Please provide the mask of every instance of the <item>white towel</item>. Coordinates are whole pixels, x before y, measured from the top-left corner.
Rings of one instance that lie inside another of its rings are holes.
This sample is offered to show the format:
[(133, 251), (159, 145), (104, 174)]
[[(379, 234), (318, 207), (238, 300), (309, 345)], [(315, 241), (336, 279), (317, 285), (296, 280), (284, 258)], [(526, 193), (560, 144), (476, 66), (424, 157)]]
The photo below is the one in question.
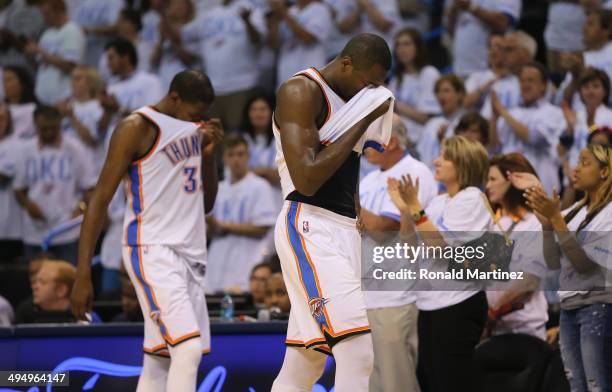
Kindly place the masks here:
[(374, 148), (380, 152), (383, 152), (387, 145), (391, 136), (394, 102), (394, 97), (392, 92), (384, 87), (381, 86), (377, 87), (367, 87), (363, 89), (337, 111), (327, 123), (321, 128), (319, 133), (323, 144), (327, 145), (333, 143), (354, 125), (381, 105), (388, 99), (392, 99), (389, 109), (384, 115), (380, 117), (371, 124), (352, 150), (361, 154), (368, 147)]

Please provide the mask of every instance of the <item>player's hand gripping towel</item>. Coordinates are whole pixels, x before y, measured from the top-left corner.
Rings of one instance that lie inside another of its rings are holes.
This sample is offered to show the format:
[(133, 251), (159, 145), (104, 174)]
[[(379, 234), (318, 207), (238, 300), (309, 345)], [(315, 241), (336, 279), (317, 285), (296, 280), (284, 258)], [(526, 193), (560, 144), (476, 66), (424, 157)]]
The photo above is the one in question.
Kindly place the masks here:
[(357, 143), (354, 148), (355, 152), (362, 153), (365, 148), (372, 147), (382, 152), (389, 141), (391, 135), (394, 104), (394, 97), (391, 91), (382, 86), (376, 87), (371, 86), (363, 89), (336, 112), (326, 124), (320, 129), (320, 136), (323, 144), (330, 144), (334, 142), (342, 136), (347, 131), (358, 122), (371, 113), (391, 97), (392, 101), (387, 112), (372, 123), (369, 127), (366, 132)]

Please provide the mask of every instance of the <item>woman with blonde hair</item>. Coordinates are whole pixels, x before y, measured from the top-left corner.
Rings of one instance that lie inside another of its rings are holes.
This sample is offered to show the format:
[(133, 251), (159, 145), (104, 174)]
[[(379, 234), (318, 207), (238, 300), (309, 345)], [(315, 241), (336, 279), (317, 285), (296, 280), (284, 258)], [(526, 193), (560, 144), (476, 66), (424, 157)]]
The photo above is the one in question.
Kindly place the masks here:
[(87, 66), (77, 66), (72, 72), (71, 86), (72, 92), (71, 97), (57, 105), (64, 118), (62, 125), (63, 132), (77, 138), (91, 153), (91, 158), (96, 169), (96, 174), (100, 170), (104, 156), (104, 144), (106, 129), (99, 129), (99, 123), (103, 113), (103, 109), (97, 98), (101, 91), (103, 86), (102, 78), (94, 68)]
[[(399, 182), (391, 178), (389, 182), (389, 192), (392, 200), (401, 213), (400, 237), (410, 245), (416, 246), (422, 242), (427, 246), (444, 249), (460, 247), (478, 238), (492, 226), (492, 217), (485, 196), (480, 190), (486, 179), (488, 168), (488, 153), (480, 143), (461, 136), (455, 136), (443, 141), (440, 155), (435, 161), (435, 179), (443, 184), (449, 192), (435, 197), (424, 212), (417, 198), (419, 183), (406, 176)], [(481, 336), (487, 316), (487, 300), (481, 283), (477, 281), (432, 279), (420, 281), (421, 286), (417, 295), (417, 305), (419, 309), (418, 330), (419, 337), (418, 348), (419, 363), (418, 368), (419, 380), (422, 390), (437, 392), (477, 390), (476, 370), (472, 360), (474, 349)], [(431, 258), (422, 260), (421, 268), (433, 273), (448, 272), (449, 264), (459, 260), (450, 261)]]
[(612, 199), (612, 147), (590, 144), (580, 152), (578, 165), (575, 170), (574, 188), (585, 193), (585, 197), (566, 210), (561, 211), (559, 195), (554, 191), (552, 199), (538, 186), (525, 190), (528, 204), (538, 216), (544, 229), (543, 249), (546, 262), (550, 269), (561, 269), (559, 281), (560, 288), (559, 295), (561, 300), (560, 337), (561, 354), (572, 391), (602, 390), (607, 391), (612, 390), (612, 289), (612, 274)]

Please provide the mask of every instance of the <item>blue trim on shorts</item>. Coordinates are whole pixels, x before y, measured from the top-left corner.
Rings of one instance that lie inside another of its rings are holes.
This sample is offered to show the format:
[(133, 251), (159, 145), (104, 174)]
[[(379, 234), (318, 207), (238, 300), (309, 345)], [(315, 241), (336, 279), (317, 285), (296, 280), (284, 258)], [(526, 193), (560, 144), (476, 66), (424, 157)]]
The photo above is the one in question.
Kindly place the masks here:
[[(287, 216), (287, 225), (290, 243), (298, 259), (298, 267), (300, 271), (301, 279), (303, 284), (306, 289), (309, 299), (309, 305), (314, 300), (326, 301), (322, 297), (318, 289), (314, 272), (311, 266), (301, 241), (301, 236), (296, 227), (295, 226), (295, 221), (299, 204), (299, 203), (291, 201)], [(327, 322), (324, 312), (321, 311), (319, 315), (312, 315), (320, 325), (331, 329)], [(324, 303), (320, 305), (324, 307)]]

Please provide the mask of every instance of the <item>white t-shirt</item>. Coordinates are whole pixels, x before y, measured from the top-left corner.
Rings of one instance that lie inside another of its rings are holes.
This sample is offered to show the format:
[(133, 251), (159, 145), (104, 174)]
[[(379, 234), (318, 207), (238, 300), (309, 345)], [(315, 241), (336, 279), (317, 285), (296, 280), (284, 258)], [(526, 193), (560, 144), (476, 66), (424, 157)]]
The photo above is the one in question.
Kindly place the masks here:
[[(487, 25), (468, 11), (460, 11), (457, 17), (453, 43), (453, 56), (454, 60), (453, 67), (454, 72), (462, 76), (466, 76), (475, 71), (484, 70), (487, 68), (488, 40), (491, 31)], [(520, 0), (472, 0), (471, 5), (490, 11), (500, 12), (507, 15), (512, 19), (511, 24), (517, 23), (521, 13), (522, 4)], [(447, 0), (447, 8), (451, 5), (452, 1)]]
[(33, 113), (36, 107), (36, 103), (25, 103), (21, 104), (9, 104), (9, 110), (10, 110), (13, 127), (13, 136), (23, 139), (28, 139), (34, 137), (36, 134), (33, 117)]
[[(68, 22), (59, 28), (49, 27), (43, 34), (39, 41), (39, 46), (46, 52), (77, 64), (82, 63), (85, 49), (85, 37), (80, 27), (73, 22)], [(37, 98), (43, 103), (51, 105), (55, 104), (62, 100), (66, 99), (70, 94), (70, 84), (71, 78), (70, 74), (53, 65), (41, 61), (37, 73), (35, 91)]]
[[(360, 202), (361, 207), (376, 215), (386, 217), (399, 222), (401, 214), (391, 200), (387, 190), (387, 178), (394, 178), (399, 179), (404, 175), (409, 174), (414, 182), (418, 177), (420, 186), (418, 197), (423, 209), (427, 207), (431, 201), (437, 194), (437, 184), (428, 167), (408, 154), (392, 167), (384, 171), (379, 169), (369, 173), (359, 184)], [(404, 291), (364, 291), (364, 298), (368, 309), (400, 306), (416, 302), (416, 293), (411, 290), (407, 283)], [(374, 240), (366, 235), (362, 246), (375, 246)]]
[[(400, 84), (398, 78), (392, 77), (389, 83), (389, 87), (398, 101), (409, 105), (415, 109), (432, 115), (440, 113), (440, 107), (434, 92), (434, 86), (440, 75), (439, 71), (433, 66), (426, 66), (417, 74), (409, 74), (405, 73)], [(419, 141), (423, 127), (424, 126), (406, 117), (402, 116), (402, 119), (408, 131), (408, 138), (413, 142)]]
[(300, 40), (297, 37), (286, 23), (282, 22), (279, 27), (279, 32), (281, 44), (279, 55), (277, 70), (277, 87), (296, 73), (308, 67), (323, 67), (326, 63), (326, 55), (324, 43), (328, 38), (332, 28), (332, 21), (331, 14), (327, 6), (318, 2), (312, 2), (302, 9), (297, 6), (292, 6), (288, 11), (292, 17), (296, 19), (303, 28), (316, 37), (317, 41), (311, 44), (305, 44)]
[(560, 189), (558, 171), (559, 167), (556, 148), (559, 138), (565, 126), (564, 116), (560, 108), (548, 103), (543, 99), (531, 107), (517, 107), (510, 109), (510, 115), (519, 121), (529, 129), (529, 139), (526, 143), (519, 138), (504, 119), (500, 117), (498, 123), (498, 133), (503, 154), (514, 152), (522, 153), (530, 162), (535, 169), (546, 191), (551, 194), (553, 188)]
[[(521, 271), (536, 277), (542, 281), (546, 278), (548, 270), (544, 260), (542, 244), (538, 241), (541, 235), (542, 227), (534, 213), (527, 213), (522, 219), (517, 222), (509, 236), (515, 242), (509, 269), (512, 273)], [(522, 333), (531, 335), (546, 340), (545, 325), (548, 320), (548, 305), (541, 285), (524, 304), (523, 308), (509, 313), (496, 322), (493, 335), (512, 333)], [(517, 281), (497, 282), (487, 288), (487, 298), (490, 305), (497, 304), (508, 288)], [(499, 219), (499, 224), (506, 233), (513, 224), (513, 220), (506, 215)], [(500, 232), (498, 225), (493, 225), (492, 231)]]
[(276, 168), (276, 144), (273, 136), (269, 144), (268, 141), (267, 136), (263, 135), (256, 135), (253, 139), (249, 134), (244, 134), (245, 138), (249, 146), (249, 156), (250, 154), (249, 167), (251, 169), (260, 167), (271, 168)]
[(438, 134), (441, 126), (447, 125), (447, 128), (443, 138), (449, 138), (454, 135), (454, 131), (464, 113), (463, 109), (459, 111), (449, 119), (443, 116), (438, 116), (431, 119), (426, 123), (416, 146), (421, 161), (431, 169), (434, 170), (434, 165), (433, 161), (439, 156), (441, 146)]
[[(586, 148), (590, 128), (587, 123), (587, 116), (586, 109), (584, 108), (576, 111), (576, 124), (574, 132), (574, 143), (569, 152), (569, 162), (571, 167), (576, 167), (578, 163), (579, 155), (582, 149)], [(612, 109), (602, 104), (595, 110), (594, 123), (597, 126), (605, 126), (612, 127)]]
[(371, 33), (376, 34), (385, 39), (391, 49), (393, 46), (393, 41), (395, 33), (399, 27), (401, 22), (401, 19), (398, 2), (397, 0), (378, 0), (370, 2), (370, 4), (377, 8), (377, 9), (385, 18), (393, 23), (393, 26), (385, 33), (379, 30), (374, 24), (368, 15), (365, 11), (362, 12), (360, 21), (361, 33)]
[[(462, 190), (452, 197), (447, 194), (443, 194), (436, 196), (425, 210), (427, 217), (437, 228), (449, 246), (459, 246), (480, 237), (491, 227), (492, 221), (491, 215), (485, 206), (481, 191), (475, 187), (469, 187)], [(420, 291), (417, 296), (417, 305), (419, 309), (428, 311), (442, 309), (459, 303), (478, 293), (483, 288), (481, 283), (470, 281), (429, 280), (420, 282), (419, 287), (422, 290), (429, 286), (432, 290)], [(432, 271), (447, 271), (447, 266), (446, 262), (423, 260), (420, 267)], [(449, 291), (432, 291), (436, 288), (443, 288)]]
[(586, 16), (583, 7), (576, 2), (575, 4), (568, 2), (554, 2), (549, 5), (548, 11), (547, 24), (544, 33), (544, 39), (548, 49), (565, 52), (573, 52), (582, 51), (584, 47), (582, 29), (586, 21)]
[[(125, 6), (124, 0), (82, 0), (80, 5), (76, 11), (73, 20), (82, 27), (94, 28), (115, 25), (118, 20), (120, 12)], [(89, 66), (97, 67), (99, 59), (103, 54), (105, 44), (113, 37), (109, 35), (89, 34), (86, 36), (87, 44), (85, 62)]]
[[(37, 204), (46, 218), (44, 222), (33, 220), (27, 212), (23, 209), (23, 239), (25, 244), (32, 245), (40, 245), (50, 230), (59, 224), (69, 220), (81, 196), (82, 192), (91, 188), (95, 185), (97, 179), (93, 172), (91, 162), (86, 152), (78, 142), (68, 136), (63, 136), (60, 147), (40, 147), (38, 139), (34, 139), (24, 142), (16, 167), (16, 174), (13, 183), (13, 189), (18, 190), (28, 189), (27, 193), (30, 200)], [(53, 245), (69, 243), (79, 238), (78, 232), (68, 232), (57, 237), (52, 243)]]
[(103, 109), (98, 100), (93, 99), (84, 102), (72, 101), (73, 112), (82, 124), (86, 126), (90, 134), (99, 144), (94, 147), (90, 147), (82, 142), (73, 126), (72, 122), (68, 118), (64, 118), (62, 122), (62, 131), (80, 142), (84, 148), (88, 151), (88, 156), (92, 163), (95, 173), (98, 174), (102, 166), (105, 155), (104, 136), (98, 132), (98, 125), (103, 115)]
[[(333, 24), (328, 38), (324, 43), (326, 55), (327, 59), (337, 56), (348, 42), (353, 35), (351, 32), (345, 33), (340, 32), (336, 25)], [(348, 15), (355, 11), (357, 7), (356, 3), (351, 0), (324, 0), (328, 5), (334, 9), (336, 15), (335, 20), (336, 23), (343, 20)]]
[[(182, 40), (187, 44), (196, 41), (200, 43), (199, 53), (206, 72), (210, 78), (216, 93), (220, 95), (224, 95), (253, 88), (257, 82), (259, 74), (258, 66), (254, 66), (258, 56), (257, 46), (250, 41), (247, 27), (240, 14), (243, 9), (253, 9), (248, 1), (240, 0), (225, 6), (217, 6), (205, 12), (195, 20), (183, 27), (182, 32)], [(263, 36), (265, 30), (263, 16), (258, 10), (252, 10), (250, 21)]]
[[(561, 271), (559, 279), (559, 296), (562, 302), (574, 296), (587, 294), (591, 291), (605, 287), (609, 293), (612, 283), (612, 203), (609, 203), (597, 214), (587, 226), (576, 234), (577, 227), (584, 221), (587, 214), (587, 206), (582, 207), (567, 225), (569, 230), (573, 232), (578, 243), (590, 259), (600, 267), (592, 272), (585, 274), (579, 274), (562, 251), (561, 256)], [(563, 212), (564, 217), (574, 208), (576, 204)]]
[(124, 80), (117, 81), (108, 87), (108, 93), (115, 96), (121, 107), (131, 111), (135, 110), (143, 106), (155, 104), (164, 96), (164, 92), (161, 86), (161, 82), (156, 75), (139, 71), (135, 71), (131, 76)]
[(0, 176), (6, 177), (12, 180), (5, 184), (0, 183), (0, 239), (5, 240), (20, 240), (22, 236), (22, 223), (21, 208), (17, 202), (12, 186), (12, 181), (16, 173), (16, 163), (18, 160), (22, 141), (15, 136), (11, 135), (0, 140)]
[[(211, 292), (220, 291), (228, 287), (237, 285), (244, 291), (248, 290), (248, 281), (252, 267), (262, 261), (265, 244), (265, 236), (261, 238), (255, 238), (231, 234), (213, 238), (208, 251), (208, 258), (205, 287)], [(263, 226), (273, 226), (276, 220), (278, 209), (275, 203), (272, 189), (268, 182), (252, 173), (248, 173), (244, 178), (233, 184), (228, 179), (220, 183), (216, 201), (212, 214), (217, 220), (233, 223), (245, 223)]]

